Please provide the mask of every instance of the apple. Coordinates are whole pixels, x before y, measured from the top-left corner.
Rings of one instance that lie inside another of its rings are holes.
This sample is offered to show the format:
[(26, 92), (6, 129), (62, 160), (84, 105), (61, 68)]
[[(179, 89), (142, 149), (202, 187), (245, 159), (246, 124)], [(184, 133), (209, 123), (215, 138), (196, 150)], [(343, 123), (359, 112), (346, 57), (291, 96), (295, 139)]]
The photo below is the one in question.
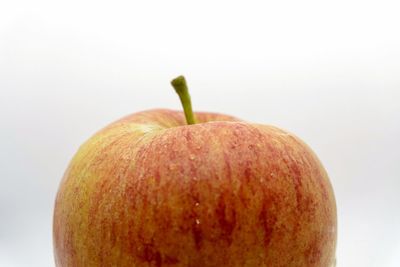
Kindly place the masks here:
[(332, 187), (327, 174), (317, 157), (307, 145), (296, 136), (276, 127), (246, 122), (231, 116), (213, 113), (193, 113), (185, 79), (181, 76), (171, 82), (181, 99), (185, 113), (163, 109), (139, 112), (116, 121), (98, 132), (81, 146), (69, 165), (61, 182), (55, 203), (53, 233), (56, 266), (88, 267), (93, 266), (229, 266), (308, 266), (329, 266), (334, 265), (337, 233), (336, 206)]

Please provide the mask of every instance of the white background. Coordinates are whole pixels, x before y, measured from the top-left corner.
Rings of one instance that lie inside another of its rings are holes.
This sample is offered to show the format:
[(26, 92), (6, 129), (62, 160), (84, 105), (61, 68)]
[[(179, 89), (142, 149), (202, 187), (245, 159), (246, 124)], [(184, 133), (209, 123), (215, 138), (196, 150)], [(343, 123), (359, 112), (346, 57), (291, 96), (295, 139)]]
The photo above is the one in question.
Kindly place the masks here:
[(172, 1), (34, 1), (2, 0), (0, 7), (0, 266), (54, 266), (51, 235), (53, 202), (59, 182), (68, 163), (80, 144), (96, 131), (112, 121), (132, 112), (158, 107), (180, 109), (180, 103), (168, 82), (176, 75), (185, 74), (189, 83), (195, 110), (224, 112), (251, 121), (279, 126), (297, 134), (313, 148), (326, 167), (334, 187), (338, 204), (339, 234), (337, 253), (338, 266), (400, 267), (400, 5), (398, 1), (362, 1), (350, 0), (328, 1)]

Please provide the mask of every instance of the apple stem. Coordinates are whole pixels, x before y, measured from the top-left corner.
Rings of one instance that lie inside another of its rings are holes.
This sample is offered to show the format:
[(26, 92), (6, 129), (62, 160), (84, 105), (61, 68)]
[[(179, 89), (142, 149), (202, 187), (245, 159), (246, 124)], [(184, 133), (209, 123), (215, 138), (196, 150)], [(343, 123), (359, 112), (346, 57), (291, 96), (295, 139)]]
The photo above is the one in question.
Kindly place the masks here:
[(189, 93), (187, 84), (185, 79), (184, 76), (178, 76), (178, 77), (172, 80), (171, 83), (179, 97), (184, 110), (185, 115), (187, 123), (188, 124), (195, 124), (196, 122), (192, 108), (191, 99)]

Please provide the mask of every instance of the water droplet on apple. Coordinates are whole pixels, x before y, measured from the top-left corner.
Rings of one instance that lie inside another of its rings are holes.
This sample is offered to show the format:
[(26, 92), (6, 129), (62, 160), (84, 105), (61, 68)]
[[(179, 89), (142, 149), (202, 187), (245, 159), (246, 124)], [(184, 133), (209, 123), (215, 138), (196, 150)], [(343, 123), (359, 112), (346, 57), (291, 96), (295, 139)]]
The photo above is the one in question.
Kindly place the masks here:
[(201, 203), (197, 202), (196, 201), (195, 206), (199, 206), (200, 204)]
[(194, 160), (195, 158), (195, 156), (191, 154), (190, 157), (189, 155), (190, 160)]
[(168, 168), (170, 169), (168, 170), (173, 170), (177, 167), (176, 166), (175, 164), (170, 164)]
[(196, 219), (196, 224), (199, 225), (200, 223), (200, 221), (197, 217)]

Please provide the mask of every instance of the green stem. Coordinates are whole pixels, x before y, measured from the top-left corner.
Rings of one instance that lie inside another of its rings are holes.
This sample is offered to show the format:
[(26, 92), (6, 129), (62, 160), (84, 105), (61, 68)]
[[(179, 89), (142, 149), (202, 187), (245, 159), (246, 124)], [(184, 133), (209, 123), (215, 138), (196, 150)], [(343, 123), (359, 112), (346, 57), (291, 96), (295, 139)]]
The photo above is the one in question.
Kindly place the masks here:
[(195, 124), (196, 122), (192, 109), (191, 100), (188, 90), (187, 84), (185, 79), (184, 76), (179, 76), (171, 81), (171, 84), (174, 88), (179, 97), (183, 107), (187, 123), (188, 124)]

